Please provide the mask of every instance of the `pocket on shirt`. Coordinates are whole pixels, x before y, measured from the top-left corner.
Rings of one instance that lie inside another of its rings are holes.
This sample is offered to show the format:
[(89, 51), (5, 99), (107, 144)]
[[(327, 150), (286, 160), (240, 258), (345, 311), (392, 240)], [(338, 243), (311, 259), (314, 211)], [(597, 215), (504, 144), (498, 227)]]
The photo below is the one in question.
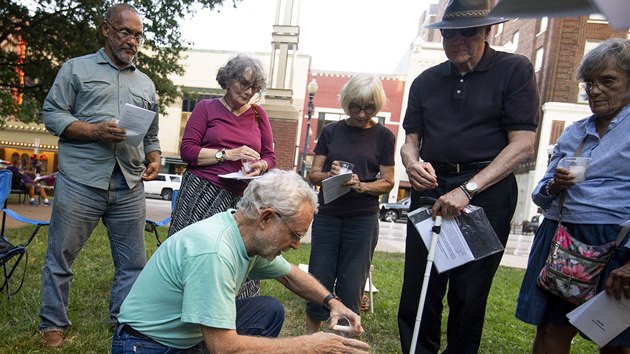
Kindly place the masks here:
[(135, 88), (129, 88), (130, 96), (130, 103), (139, 107), (149, 110), (153, 110), (156, 104), (155, 98), (153, 93), (148, 92)]

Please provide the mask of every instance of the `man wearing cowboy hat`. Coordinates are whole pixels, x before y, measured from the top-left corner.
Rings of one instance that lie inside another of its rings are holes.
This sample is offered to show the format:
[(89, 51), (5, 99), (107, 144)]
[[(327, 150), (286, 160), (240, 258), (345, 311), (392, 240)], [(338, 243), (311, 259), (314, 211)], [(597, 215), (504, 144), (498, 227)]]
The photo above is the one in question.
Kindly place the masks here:
[[(443, 47), (448, 60), (421, 73), (412, 83), (403, 126), (406, 132), (405, 142), (401, 149), (401, 156), (413, 188), (411, 195), (411, 210), (419, 207), (419, 198), (423, 196), (438, 198), (433, 207), (434, 217), (438, 212), (444, 217), (455, 217), (469, 203), (483, 208), (495, 232), (504, 245), (509, 235), (511, 219), (516, 206), (517, 186), (513, 170), (533, 156), (539, 106), (539, 99), (533, 66), (526, 57), (492, 50), (486, 41), (492, 25), (507, 21), (506, 19), (487, 16), (490, 9), (488, 0), (448, 0), (442, 21), (425, 26), (440, 30), (443, 38)], [(478, 353), (487, 299), (494, 274), (503, 255), (499, 253), (440, 274), (433, 270), (431, 276), (418, 338), (416, 353), (436, 353), (440, 347), (442, 301), (448, 287), (448, 303), (449, 311), (446, 353)], [(418, 270), (426, 268), (427, 251), (412, 223), (408, 223), (404, 280), (398, 316), (400, 335), (403, 352), (409, 352), (423, 279), (418, 274)]]

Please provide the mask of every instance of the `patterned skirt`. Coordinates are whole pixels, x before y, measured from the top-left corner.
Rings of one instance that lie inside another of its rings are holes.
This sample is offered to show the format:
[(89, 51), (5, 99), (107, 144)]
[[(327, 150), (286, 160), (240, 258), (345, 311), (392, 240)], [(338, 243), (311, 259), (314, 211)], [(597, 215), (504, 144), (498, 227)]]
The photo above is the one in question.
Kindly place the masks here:
[[(226, 211), (231, 208), (236, 208), (236, 204), (240, 200), (240, 196), (214, 185), (209, 181), (193, 174), (188, 171), (185, 171), (174, 209), (172, 213), (172, 219), (169, 231), (169, 236), (175, 233), (189, 225), (210, 217), (217, 213)], [(243, 284), (237, 296), (237, 299), (259, 295), (260, 289), (259, 281), (247, 279)]]

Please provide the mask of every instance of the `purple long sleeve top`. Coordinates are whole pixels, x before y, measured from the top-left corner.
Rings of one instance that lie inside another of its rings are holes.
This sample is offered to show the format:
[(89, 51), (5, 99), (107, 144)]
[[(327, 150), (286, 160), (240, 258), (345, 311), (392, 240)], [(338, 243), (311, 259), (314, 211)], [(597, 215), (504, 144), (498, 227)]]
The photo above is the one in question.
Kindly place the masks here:
[(224, 163), (201, 166), (197, 164), (199, 154), (202, 148), (223, 149), (231, 149), (246, 145), (260, 153), (261, 159), (266, 161), (269, 169), (274, 168), (276, 164), (273, 146), (273, 134), (267, 114), (260, 106), (256, 106), (259, 116), (257, 121), (253, 106), (239, 116), (237, 116), (228, 111), (218, 99), (206, 99), (197, 103), (186, 125), (180, 149), (182, 160), (188, 164), (188, 170), (197, 176), (208, 180), (218, 187), (226, 189), (241, 196), (248, 183), (242, 181), (220, 178), (219, 175), (238, 171), (242, 166), (240, 161), (225, 161)]

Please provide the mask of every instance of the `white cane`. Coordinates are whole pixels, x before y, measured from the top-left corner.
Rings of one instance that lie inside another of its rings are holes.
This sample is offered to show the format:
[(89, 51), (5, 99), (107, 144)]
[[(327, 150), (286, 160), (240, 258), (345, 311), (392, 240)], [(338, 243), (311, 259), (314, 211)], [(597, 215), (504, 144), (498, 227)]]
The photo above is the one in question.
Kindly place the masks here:
[(438, 212), (432, 228), (432, 237), (427, 257), (427, 262), (425, 270), (423, 283), (420, 296), (412, 339), (412, 341), (409, 353), (411, 354), (415, 353), (422, 315), (430, 278), (439, 235), (441, 231), (442, 216)]

